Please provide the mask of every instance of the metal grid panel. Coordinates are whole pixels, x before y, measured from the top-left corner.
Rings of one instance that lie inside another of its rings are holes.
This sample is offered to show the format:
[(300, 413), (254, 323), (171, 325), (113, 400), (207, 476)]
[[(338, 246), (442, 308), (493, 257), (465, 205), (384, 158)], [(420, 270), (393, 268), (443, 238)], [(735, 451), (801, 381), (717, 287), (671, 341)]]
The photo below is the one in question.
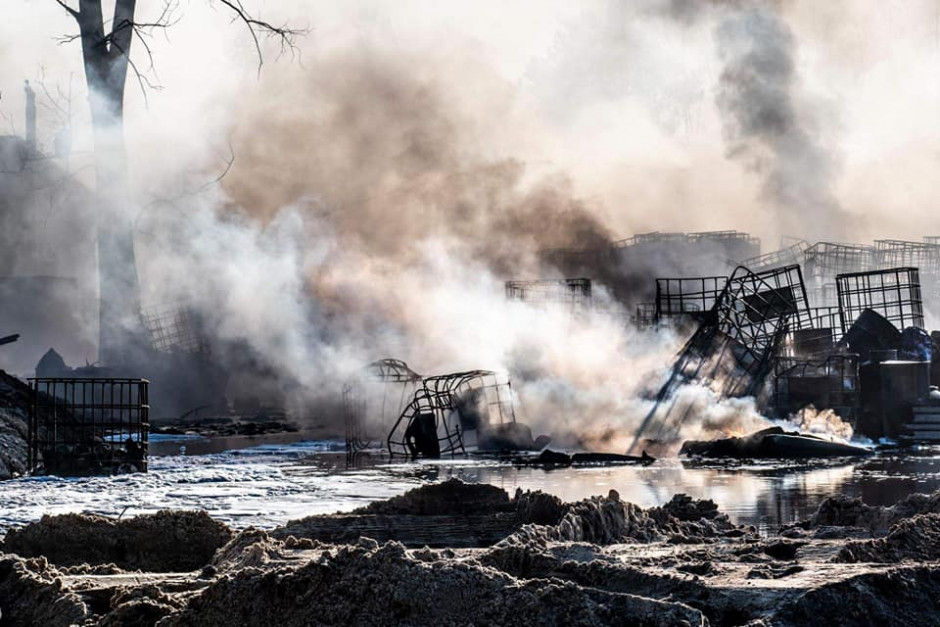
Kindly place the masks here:
[(885, 239), (883, 240), (875, 240), (875, 252), (878, 268), (885, 269), (904, 267), (914, 267), (920, 270), (922, 275), (937, 276), (940, 272), (940, 244), (935, 243)]
[(198, 318), (190, 308), (181, 304), (171, 304), (158, 307), (151, 308), (141, 313), (144, 326), (148, 329), (151, 339), (151, 345), (154, 351), (164, 353), (176, 352), (208, 354), (209, 350), (208, 342), (203, 332)]
[(656, 319), (685, 314), (701, 314), (711, 310), (728, 281), (728, 276), (716, 276), (712, 277), (676, 278), (656, 278), (657, 294), (655, 314)]
[(834, 342), (838, 342), (842, 334), (842, 326), (841, 309), (837, 306), (822, 306), (818, 307), (810, 307), (809, 311), (814, 329), (823, 329), (827, 328), (832, 329)]
[(29, 416), (28, 455), (29, 472), (36, 473), (66, 475), (107, 474), (118, 472), (146, 471), (149, 429), (149, 381), (141, 379), (35, 378), (29, 380), (34, 396)]
[(841, 275), (837, 276), (837, 282), (841, 315), (841, 326), (843, 335), (865, 309), (871, 309), (880, 314), (900, 329), (912, 326), (924, 328), (923, 303), (918, 268), (905, 267)]
[(560, 306), (573, 312), (583, 312), (589, 310), (592, 304), (592, 289), (591, 280), (586, 278), (572, 278), (574, 279), (509, 281), (505, 282), (505, 290), (507, 299), (520, 301), (540, 306)]

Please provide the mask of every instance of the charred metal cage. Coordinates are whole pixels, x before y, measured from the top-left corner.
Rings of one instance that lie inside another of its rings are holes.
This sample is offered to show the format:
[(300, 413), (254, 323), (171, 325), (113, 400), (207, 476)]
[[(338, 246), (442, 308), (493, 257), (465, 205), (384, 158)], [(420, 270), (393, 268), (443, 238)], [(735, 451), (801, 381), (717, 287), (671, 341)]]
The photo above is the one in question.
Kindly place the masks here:
[(842, 334), (841, 309), (837, 306), (821, 306), (817, 307), (810, 307), (809, 311), (812, 322), (813, 329), (831, 329), (833, 332), (833, 337), (834, 341), (838, 341)]
[[(813, 304), (829, 305), (836, 303), (835, 277), (842, 274), (867, 271), (875, 268), (875, 247), (865, 245), (825, 242), (818, 242), (804, 251), (804, 268), (806, 281), (816, 293), (817, 298)], [(911, 265), (909, 264), (894, 264), (898, 265)], [(831, 291), (827, 289), (831, 285)]]
[(409, 368), (404, 361), (393, 359), (382, 359), (369, 364), (343, 386), (343, 415), (345, 427), (347, 463), (354, 464), (362, 452), (372, 447), (372, 442), (386, 437), (391, 427), (411, 398), (415, 390), (421, 383), (422, 377)]
[(655, 316), (657, 320), (666, 317), (681, 315), (701, 316), (711, 310), (728, 281), (728, 276), (715, 276), (711, 277), (677, 278), (656, 278), (656, 304)]
[(762, 270), (793, 265), (802, 263), (804, 259), (804, 253), (809, 247), (808, 241), (798, 240), (796, 242), (778, 250), (751, 257), (744, 260), (740, 261), (740, 266), (748, 268), (753, 271)]
[(488, 429), (516, 421), (511, 383), (507, 374), (490, 371), (476, 370), (426, 378), (392, 428), (387, 439), (388, 451), (391, 457), (415, 458), (419, 457), (436, 458), (466, 454), (465, 435), (469, 432), (479, 433)]
[(592, 291), (591, 280), (586, 278), (571, 278), (573, 279), (543, 280), (526, 280), (508, 281), (504, 284), (507, 299), (520, 301), (540, 306), (561, 307), (573, 313), (580, 313), (590, 310), (592, 302)]
[(818, 361), (803, 361), (791, 358), (780, 358), (776, 366), (773, 387), (773, 406), (778, 417), (785, 418), (810, 405), (814, 405), (818, 409), (831, 408), (845, 421), (855, 426), (858, 417), (860, 393), (858, 374), (859, 356), (854, 354), (835, 354)]
[(154, 351), (164, 353), (178, 352), (207, 354), (209, 350), (208, 342), (202, 328), (201, 321), (191, 308), (181, 304), (172, 304), (163, 306), (151, 308), (142, 312), (141, 316), (144, 326), (150, 334), (151, 344)]
[(649, 329), (656, 325), (656, 303), (638, 303), (635, 308), (635, 312), (631, 320), (636, 327), (642, 329)]
[(28, 467), (31, 474), (80, 475), (111, 474), (130, 472), (147, 472), (149, 421), (149, 381), (142, 379), (114, 378), (36, 378), (28, 380), (34, 393), (28, 423)]
[(839, 275), (837, 281), (841, 319), (841, 326), (843, 335), (865, 309), (872, 309), (894, 324), (899, 330), (911, 326), (924, 328), (923, 304), (918, 269), (911, 267), (902, 267), (868, 272)]
[(691, 404), (678, 410), (676, 392), (682, 383), (697, 382), (711, 389), (719, 398), (757, 395), (773, 367), (778, 350), (789, 330), (812, 328), (800, 267), (794, 265), (755, 273), (744, 267), (738, 267), (731, 276), (711, 311), (681, 351), (668, 379), (659, 390), (655, 404), (638, 430), (631, 451), (635, 449), (641, 438), (651, 436), (658, 439), (674, 438), (693, 408)]

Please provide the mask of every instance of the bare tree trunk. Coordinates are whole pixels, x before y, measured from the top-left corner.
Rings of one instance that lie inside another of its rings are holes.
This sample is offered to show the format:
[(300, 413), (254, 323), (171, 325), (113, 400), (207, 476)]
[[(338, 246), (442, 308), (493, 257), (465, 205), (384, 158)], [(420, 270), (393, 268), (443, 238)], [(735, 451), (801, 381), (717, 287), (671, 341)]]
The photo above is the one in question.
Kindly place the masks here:
[(117, 0), (110, 34), (105, 33), (101, 0), (80, 0), (76, 16), (80, 29), (84, 64), (94, 131), (96, 188), (98, 211), (99, 325), (99, 362), (110, 365), (127, 363), (139, 347), (142, 337), (139, 290), (127, 180), (126, 152), (123, 131), (123, 104), (130, 49), (134, 31), (133, 24), (136, 0)]

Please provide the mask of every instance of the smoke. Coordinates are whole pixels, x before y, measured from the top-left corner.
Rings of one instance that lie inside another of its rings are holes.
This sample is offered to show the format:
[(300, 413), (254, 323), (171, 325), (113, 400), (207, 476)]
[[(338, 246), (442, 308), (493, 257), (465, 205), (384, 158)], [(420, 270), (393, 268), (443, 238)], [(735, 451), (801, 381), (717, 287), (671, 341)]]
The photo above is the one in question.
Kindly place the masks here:
[(782, 233), (803, 233), (807, 224), (813, 224), (814, 237), (838, 238), (846, 232), (846, 216), (834, 195), (836, 169), (832, 150), (821, 143), (820, 130), (812, 127), (811, 110), (797, 97), (799, 84), (795, 58), (796, 42), (791, 29), (775, 9), (766, 4), (756, 2), (728, 10), (715, 29), (719, 57), (724, 65), (716, 98), (723, 121), (729, 157), (740, 161), (763, 178), (762, 195), (776, 206)]
[[(237, 370), (241, 351), (275, 368), (278, 379), (297, 397), (313, 397), (310, 420), (339, 421), (322, 400), (337, 396), (342, 380), (363, 364), (384, 356), (401, 358), (423, 374), (475, 368), (506, 369), (514, 376), (523, 418), (542, 431), (577, 431), (589, 445), (619, 450), (649, 406), (643, 395), (669, 363), (681, 337), (650, 338), (628, 327), (627, 313), (600, 287), (595, 292), (599, 310), (582, 320), (504, 301), (502, 281), (548, 273), (537, 252), (543, 248), (586, 247), (645, 230), (743, 229), (772, 241), (779, 234), (838, 234), (843, 210), (873, 214), (872, 226), (896, 225), (892, 211), (928, 202), (936, 193), (935, 150), (923, 147), (921, 118), (909, 114), (901, 137), (880, 120), (883, 99), (894, 93), (892, 112), (909, 113), (939, 99), (912, 87), (929, 81), (904, 79), (900, 96), (878, 69), (876, 83), (855, 86), (858, 68), (873, 67), (882, 54), (854, 34), (874, 27), (862, 5), (849, 5), (827, 29), (801, 4), (673, 2), (532, 3), (499, 8), (505, 18), (495, 29), (486, 9), (451, 6), (446, 10), (402, 3), (345, 6), (285, 1), (269, 8), (271, 21), (299, 17), (315, 25), (299, 62), (268, 63), (260, 80), (245, 33), (218, 29), (220, 16), (193, 3), (167, 42), (153, 42), (163, 90), (149, 93), (149, 110), (135, 90), (128, 90), (127, 146), (138, 200), (137, 245), (145, 303), (181, 300), (196, 304), (212, 331), (231, 347), (221, 356)], [(748, 401), (720, 403), (691, 387), (689, 436), (737, 432), (762, 423)], [(6, 30), (3, 50), (19, 52), (16, 65), (47, 63), (51, 82), (77, 71), (78, 50)], [(840, 165), (824, 112), (812, 95), (829, 83), (840, 86), (833, 108), (845, 112), (847, 159)], [(906, 168), (891, 171), (912, 195), (901, 199), (886, 191), (879, 148), (888, 136)], [(213, 153), (226, 153), (230, 141), (236, 161), (219, 186), (203, 188), (220, 170)], [(892, 59), (890, 68), (931, 67), (920, 47)], [(76, 130), (75, 171), (80, 172), (87, 131)], [(4, 112), (19, 111), (16, 90), (4, 89)], [(823, 61), (832, 31), (839, 67)], [(891, 210), (871, 212), (873, 201), (855, 189), (865, 189)], [(52, 36), (69, 30), (66, 22), (51, 22)], [(880, 43), (898, 39), (878, 30)], [(868, 54), (845, 54), (852, 45)]]

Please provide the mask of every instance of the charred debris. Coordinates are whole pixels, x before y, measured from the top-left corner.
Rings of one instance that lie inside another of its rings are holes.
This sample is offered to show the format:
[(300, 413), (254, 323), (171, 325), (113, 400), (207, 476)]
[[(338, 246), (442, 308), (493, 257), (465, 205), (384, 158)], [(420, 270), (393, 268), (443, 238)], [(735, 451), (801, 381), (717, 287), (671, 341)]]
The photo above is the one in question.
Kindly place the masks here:
[[(929, 237), (922, 242), (877, 239), (872, 245), (820, 242), (790, 241), (777, 251), (740, 260), (728, 274), (655, 278), (652, 301), (637, 304), (635, 324), (653, 330), (665, 327), (686, 329), (690, 336), (679, 353), (668, 378), (655, 395), (655, 406), (637, 433), (635, 446), (677, 437), (683, 424), (692, 418), (689, 406), (677, 402), (677, 389), (690, 381), (708, 387), (718, 399), (753, 396), (762, 415), (785, 420), (807, 409), (830, 412), (852, 427), (854, 434), (877, 442), (883, 439), (908, 443), (940, 441), (940, 333), (926, 331), (925, 314), (940, 303), (940, 239)], [(799, 434), (771, 430), (743, 438), (732, 438), (720, 444), (687, 442), (683, 450), (688, 454), (787, 457), (863, 454), (865, 450), (809, 437), (798, 442)]]

